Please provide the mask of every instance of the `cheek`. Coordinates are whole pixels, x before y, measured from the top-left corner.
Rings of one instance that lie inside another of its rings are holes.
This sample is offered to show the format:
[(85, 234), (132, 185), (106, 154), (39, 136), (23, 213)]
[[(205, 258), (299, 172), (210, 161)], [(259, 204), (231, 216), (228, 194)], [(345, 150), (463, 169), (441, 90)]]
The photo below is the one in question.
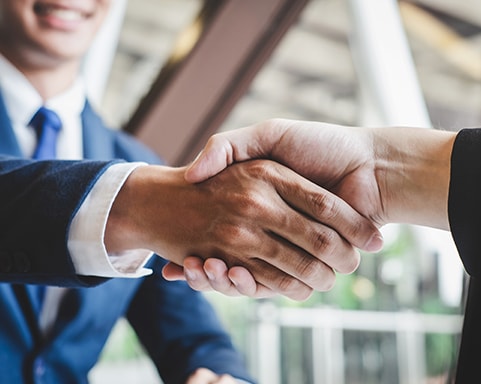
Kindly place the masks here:
[(110, 4), (111, 4), (110, 0), (97, 0), (97, 6), (95, 14), (90, 22), (89, 32), (84, 33), (83, 38), (92, 41), (101, 28), (107, 17), (109, 13), (110, 9)]
[(0, 0), (0, 24), (2, 32), (12, 33), (11, 34), (10, 38), (14, 38), (15, 34), (16, 34), (24, 30), (28, 25), (32, 15), (29, 11), (32, 7), (29, 8), (27, 3), (24, 1), (20, 1)]
[(112, 1), (110, 0), (98, 0), (98, 4), (100, 8), (101, 7), (108, 10), (110, 7), (112, 3)]
[(13, 17), (14, 15), (5, 13), (0, 15), (0, 32), (3, 39), (8, 39), (9, 45), (20, 48), (28, 46), (36, 45), (35, 41), (39, 39), (39, 31), (37, 26), (33, 19), (28, 17), (20, 18)]
[(8, 38), (9, 44), (13, 46), (16, 45), (20, 49), (26, 46), (29, 47), (34, 47), (40, 43), (43, 39), (43, 34), (34, 11), (34, 0), (0, 0), (0, 26), (2, 35)]
[(102, 24), (111, 9), (111, 1), (109, 0), (98, 0), (97, 3), (97, 8), (96, 17), (98, 24)]

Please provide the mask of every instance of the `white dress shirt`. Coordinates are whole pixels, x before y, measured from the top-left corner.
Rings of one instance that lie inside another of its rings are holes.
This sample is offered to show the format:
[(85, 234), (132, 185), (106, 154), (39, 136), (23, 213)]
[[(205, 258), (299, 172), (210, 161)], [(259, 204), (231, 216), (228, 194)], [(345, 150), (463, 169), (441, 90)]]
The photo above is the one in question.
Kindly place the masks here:
[[(106, 224), (111, 206), (118, 192), (127, 178), (134, 169), (144, 163), (123, 163), (113, 165), (99, 178), (72, 221), (68, 236), (68, 248), (77, 273), (81, 275), (92, 275), (106, 277), (138, 277), (150, 274), (151, 270), (143, 267), (153, 253), (146, 250), (135, 250), (116, 255), (108, 255), (103, 242)], [(82, 80), (78, 79), (68, 90), (57, 96), (44, 102), (39, 94), (22, 73), (17, 70), (13, 65), (0, 55), (0, 89), (18, 142), (25, 157), (31, 157), (36, 145), (36, 134), (28, 124), (37, 110), (43, 105), (57, 113), (62, 121), (62, 129), (58, 135), (57, 158), (73, 160), (83, 158), (83, 150), (81, 113), (85, 105), (86, 95)]]

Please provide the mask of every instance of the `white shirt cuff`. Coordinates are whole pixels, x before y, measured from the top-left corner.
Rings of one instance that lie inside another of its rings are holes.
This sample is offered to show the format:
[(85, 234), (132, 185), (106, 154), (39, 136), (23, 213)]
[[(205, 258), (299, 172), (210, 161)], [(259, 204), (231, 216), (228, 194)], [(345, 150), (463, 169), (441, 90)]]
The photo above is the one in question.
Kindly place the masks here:
[(124, 163), (114, 164), (105, 171), (97, 181), (77, 212), (72, 221), (68, 236), (68, 249), (77, 274), (82, 275), (109, 277), (128, 277), (133, 278), (145, 276), (151, 274), (152, 270), (143, 267), (153, 254), (151, 251), (139, 249), (111, 255), (107, 254), (104, 242), (105, 229), (111, 207), (119, 191), (132, 171), (145, 163)]

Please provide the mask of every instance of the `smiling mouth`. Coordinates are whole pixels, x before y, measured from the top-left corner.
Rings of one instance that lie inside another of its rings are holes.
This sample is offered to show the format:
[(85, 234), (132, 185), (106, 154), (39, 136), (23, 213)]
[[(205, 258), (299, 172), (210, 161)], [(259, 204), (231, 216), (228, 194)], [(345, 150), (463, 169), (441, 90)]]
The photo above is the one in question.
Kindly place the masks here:
[(37, 15), (42, 16), (53, 16), (60, 19), (67, 21), (78, 21), (86, 19), (92, 16), (93, 12), (88, 12), (78, 9), (67, 8), (48, 3), (36, 2), (34, 5), (34, 11)]

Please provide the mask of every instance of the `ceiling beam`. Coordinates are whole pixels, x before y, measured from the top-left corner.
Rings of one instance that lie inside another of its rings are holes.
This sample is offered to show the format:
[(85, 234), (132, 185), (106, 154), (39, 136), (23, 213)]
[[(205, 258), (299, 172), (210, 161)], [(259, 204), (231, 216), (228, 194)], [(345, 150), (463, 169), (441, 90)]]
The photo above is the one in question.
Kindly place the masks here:
[[(285, 33), (297, 19), (308, 0), (211, 0), (206, 2), (198, 18), (183, 34), (171, 58), (164, 67), (127, 125), (125, 129), (135, 135), (160, 155), (171, 165), (182, 165), (192, 160), (201, 149), (210, 135), (216, 132), (236, 103), (247, 90), (256, 74), (269, 57)], [(185, 46), (192, 47), (185, 53)]]

